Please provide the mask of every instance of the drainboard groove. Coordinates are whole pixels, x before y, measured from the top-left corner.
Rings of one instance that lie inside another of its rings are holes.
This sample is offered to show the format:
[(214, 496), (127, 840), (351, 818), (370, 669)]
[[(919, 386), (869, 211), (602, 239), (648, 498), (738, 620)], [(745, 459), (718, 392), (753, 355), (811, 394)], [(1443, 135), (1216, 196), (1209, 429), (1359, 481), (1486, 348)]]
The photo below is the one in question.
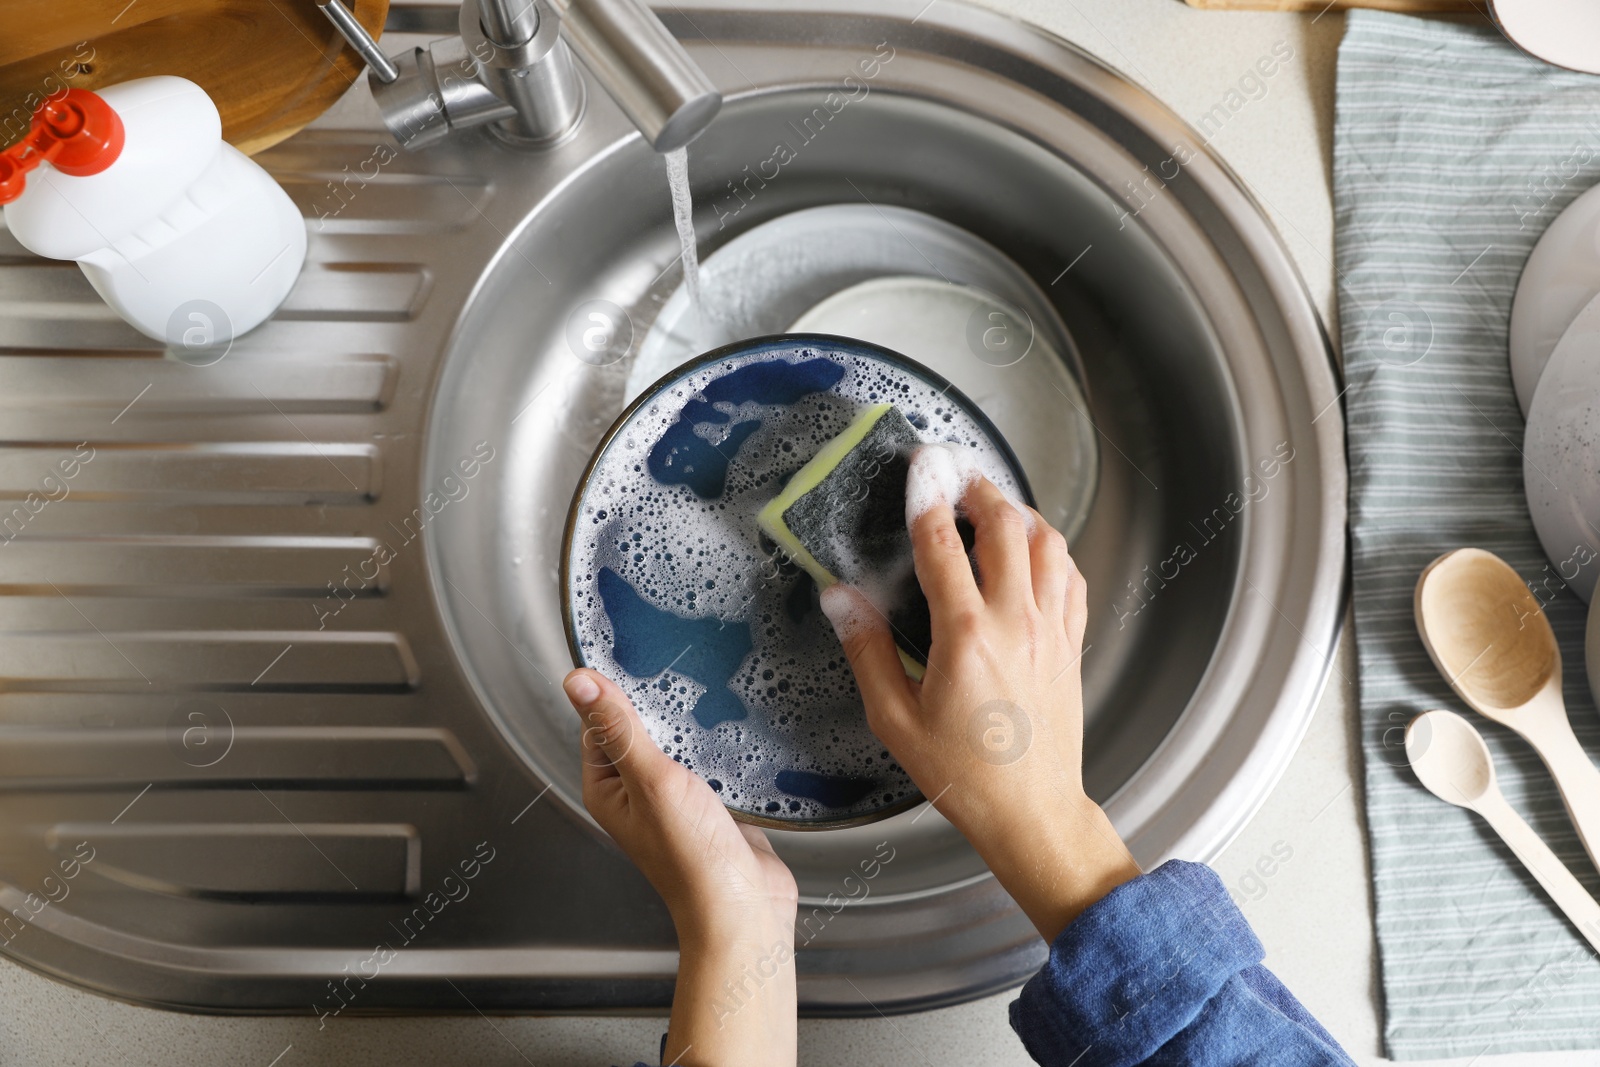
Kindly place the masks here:
[(8, 634), (0, 642), (0, 692), (206, 691), (231, 692), (258, 690), (307, 693), (400, 692), (417, 687), (419, 671), (404, 634), (391, 632), (229, 631), (88, 630), (81, 632), (40, 631)]
[(234, 717), (214, 699), (196, 698), (180, 707), (173, 723), (162, 727), (50, 729), (31, 727), (0, 727), (0, 790), (119, 792), (152, 784), (165, 788), (246, 788), (258, 783), (265, 787), (327, 790), (462, 789), (476, 779), (476, 767), (452, 731), (438, 728), (381, 726), (233, 726)]
[(379, 562), (379, 541), (363, 537), (142, 535), (30, 538), (24, 535), (8, 542), (0, 556), (0, 595), (48, 596), (55, 590), (68, 595), (172, 598), (325, 597), (330, 582), (343, 579), (348, 571), (368, 580), (353, 580), (339, 592), (342, 599), (384, 596), (390, 587), (390, 566)]
[[(0, 501), (21, 501), (60, 494), (63, 501), (168, 501), (199, 505), (352, 503), (376, 499), (381, 487), (380, 450), (374, 445), (308, 441), (258, 442), (101, 443), (79, 445), (59, 443), (0, 447)], [(0, 536), (13, 537), (28, 528), (41, 507), (0, 508)], [(70, 478), (59, 467), (64, 460), (76, 471)]]
[(59, 823), (46, 832), (46, 841), (57, 854), (70, 855), (85, 841), (94, 849), (89, 870), (138, 890), (172, 896), (241, 901), (345, 899), (356, 898), (402, 899), (419, 891), (421, 839), (415, 826), (391, 823), (289, 823), (271, 822), (187, 823)]
[[(128, 350), (120, 354), (95, 353), (70, 356), (46, 351), (35, 354), (0, 354), (0, 409), (60, 408), (87, 415), (82, 424), (89, 435), (105, 435), (110, 419), (126, 409), (131, 424), (155, 415), (264, 412), (373, 414), (386, 408), (392, 398), (399, 365), (392, 357), (379, 354), (342, 353), (263, 359), (241, 352), (208, 367), (192, 367), (161, 356), (161, 351)], [(59, 414), (52, 416), (56, 437), (62, 436)], [(130, 400), (143, 391), (136, 404), (128, 408)]]

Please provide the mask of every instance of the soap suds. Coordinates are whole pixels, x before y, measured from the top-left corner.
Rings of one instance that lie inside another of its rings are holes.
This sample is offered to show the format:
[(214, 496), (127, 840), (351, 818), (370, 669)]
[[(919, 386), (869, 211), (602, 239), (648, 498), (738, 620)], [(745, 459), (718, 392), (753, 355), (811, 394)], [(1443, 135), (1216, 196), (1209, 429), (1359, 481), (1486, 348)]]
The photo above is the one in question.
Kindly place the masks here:
[(877, 610), (863, 594), (844, 584), (837, 583), (822, 591), (819, 598), (822, 611), (828, 618), (841, 642), (849, 641), (873, 628)]
[(918, 448), (912, 457), (907, 477), (906, 500), (906, 522), (909, 529), (923, 516), (934, 507), (945, 506), (953, 507), (959, 503), (968, 488), (982, 474), (970, 450), (931, 443)]

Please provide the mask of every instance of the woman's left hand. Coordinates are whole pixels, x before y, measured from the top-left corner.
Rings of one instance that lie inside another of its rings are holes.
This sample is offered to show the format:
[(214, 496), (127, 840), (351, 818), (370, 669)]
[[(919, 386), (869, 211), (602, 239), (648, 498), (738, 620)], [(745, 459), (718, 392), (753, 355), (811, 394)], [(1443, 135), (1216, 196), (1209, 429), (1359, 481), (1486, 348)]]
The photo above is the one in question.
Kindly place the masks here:
[[(640, 869), (666, 903), (679, 936), (680, 968), (665, 1063), (794, 1063), (796, 1030), (793, 943), (798, 894), (795, 879), (759, 827), (735, 822), (705, 779), (662, 752), (650, 737), (634, 706), (621, 689), (596, 671), (573, 670), (563, 684), (582, 720), (583, 802), (590, 813)], [(689, 1059), (673, 1058), (687, 1050)]]

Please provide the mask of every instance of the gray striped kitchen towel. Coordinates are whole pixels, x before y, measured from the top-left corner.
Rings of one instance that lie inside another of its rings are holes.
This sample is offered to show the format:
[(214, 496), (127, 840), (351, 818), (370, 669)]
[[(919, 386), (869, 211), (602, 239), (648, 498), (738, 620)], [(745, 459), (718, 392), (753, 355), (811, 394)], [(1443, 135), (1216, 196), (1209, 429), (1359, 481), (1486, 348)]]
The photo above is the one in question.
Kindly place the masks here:
[(1540, 549), (1524, 498), (1520, 447), (1524, 430), (1506, 362), (1509, 311), (1520, 272), (1538, 236), (1560, 210), (1600, 178), (1600, 79), (1561, 71), (1522, 55), (1483, 21), (1436, 21), (1370, 11), (1351, 12), (1338, 60), (1334, 188), (1339, 303), (1347, 380), (1354, 605), (1366, 788), (1387, 1045), (1391, 1058), (1406, 1059), (1600, 1047), (1600, 962), (1482, 820), (1423, 791), (1403, 756), (1403, 727), (1415, 713), (1440, 706), (1467, 714), (1487, 737), (1507, 797), (1592, 892), (1600, 886), (1539, 760), (1526, 743), (1465, 708), (1434, 669), (1414, 628), (1411, 591), (1422, 567), (1442, 552), (1470, 544), (1502, 555), (1534, 587), (1561, 641), (1568, 712), (1590, 756), (1600, 756), (1600, 722), (1583, 677), (1584, 608)]

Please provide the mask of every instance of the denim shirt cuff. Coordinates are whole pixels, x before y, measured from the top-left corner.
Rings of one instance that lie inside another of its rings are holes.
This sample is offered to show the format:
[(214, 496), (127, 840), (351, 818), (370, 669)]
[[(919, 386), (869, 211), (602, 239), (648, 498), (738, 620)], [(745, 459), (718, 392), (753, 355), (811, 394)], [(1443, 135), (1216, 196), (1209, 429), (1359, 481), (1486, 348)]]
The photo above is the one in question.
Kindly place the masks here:
[(1171, 860), (1151, 872), (1120, 886), (1086, 910), (1056, 938), (1044, 967), (1026, 985), (1010, 1008), (1011, 1022), (1030, 1054), (1040, 1063), (1073, 1063), (1078, 1067), (1119, 1067), (1141, 1063), (1187, 1027), (1233, 976), (1263, 960), (1264, 949), (1210, 867)]

